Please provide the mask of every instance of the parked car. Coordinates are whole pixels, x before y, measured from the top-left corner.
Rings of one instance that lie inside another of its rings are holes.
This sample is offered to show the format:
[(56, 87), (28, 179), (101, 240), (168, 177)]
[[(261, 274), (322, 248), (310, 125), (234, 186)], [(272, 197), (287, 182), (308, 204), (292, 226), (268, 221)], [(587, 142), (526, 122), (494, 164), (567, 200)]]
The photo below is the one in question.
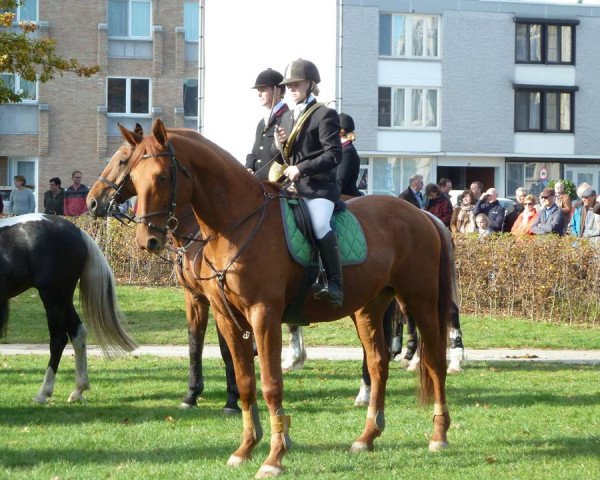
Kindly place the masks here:
[(8, 211), (9, 200), (10, 194), (14, 187), (10, 186), (0, 186), (0, 194), (1, 200), (3, 203), (4, 208), (3, 211), (5, 215)]

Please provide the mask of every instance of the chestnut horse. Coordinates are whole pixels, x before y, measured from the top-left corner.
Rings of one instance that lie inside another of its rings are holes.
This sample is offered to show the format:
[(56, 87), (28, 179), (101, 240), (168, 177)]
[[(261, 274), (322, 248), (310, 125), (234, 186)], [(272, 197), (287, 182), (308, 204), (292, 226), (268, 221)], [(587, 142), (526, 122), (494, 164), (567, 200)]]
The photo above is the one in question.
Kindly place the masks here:
[[(270, 452), (257, 473), (258, 478), (280, 475), (283, 471), (282, 458), (291, 445), (289, 434), (290, 418), (284, 413), (281, 361), (282, 340), (281, 325), (284, 310), (297, 293), (305, 271), (288, 255), (278, 198), (280, 193), (277, 185), (261, 183), (227, 152), (205, 138), (194, 139), (167, 133), (162, 121), (155, 120), (152, 135), (142, 138), (121, 126), (123, 138), (135, 148), (131, 158), (130, 178), (138, 195), (136, 240), (139, 246), (151, 252), (159, 252), (165, 247), (168, 229), (176, 229), (178, 218), (190, 203), (206, 241), (200, 273), (204, 291), (214, 310), (215, 319), (232, 353), (243, 412), (243, 436), (240, 446), (230, 457), (228, 464), (235, 467), (249, 458), (262, 435), (257, 404), (252, 342), (253, 334), (259, 357), (263, 396), (269, 408), (271, 428)], [(447, 329), (454, 291), (449, 237), (439, 223), (401, 199), (384, 196), (367, 196), (348, 201), (348, 208), (358, 217), (366, 236), (368, 251), (366, 262), (344, 268), (344, 303), (338, 308), (307, 297), (302, 313), (313, 322), (327, 322), (351, 315), (367, 357), (368, 369), (372, 380), (371, 395), (364, 430), (351, 447), (353, 452), (370, 450), (385, 426), (384, 400), (388, 369), (389, 353), (384, 336), (382, 317), (391, 300), (396, 297), (405, 311), (413, 317), (421, 333), (422, 351), (420, 376), (422, 398), (434, 400), (433, 431), (429, 448), (435, 451), (447, 445), (447, 432), (450, 422), (445, 393)]]
[[(199, 234), (199, 227), (191, 209), (180, 218), (179, 235), (173, 236), (175, 267), (179, 282), (184, 288), (186, 318), (188, 326), (189, 372), (188, 390), (181, 403), (181, 408), (189, 408), (197, 406), (197, 399), (204, 391), (204, 382), (202, 364), (202, 355), (206, 330), (208, 323), (209, 303), (204, 294), (197, 276), (195, 263), (202, 258), (202, 244)], [(88, 211), (95, 218), (104, 217), (116, 211), (118, 205), (136, 195), (129, 179), (129, 159), (134, 149), (126, 142), (114, 154), (89, 192), (87, 198)], [(225, 368), (227, 387), (227, 398), (223, 411), (226, 416), (240, 412), (237, 402), (239, 397), (231, 355), (223, 337), (217, 328), (219, 344)], [(199, 137), (199, 133), (189, 129), (168, 130), (184, 136)], [(138, 123), (133, 132), (143, 138), (143, 129)]]

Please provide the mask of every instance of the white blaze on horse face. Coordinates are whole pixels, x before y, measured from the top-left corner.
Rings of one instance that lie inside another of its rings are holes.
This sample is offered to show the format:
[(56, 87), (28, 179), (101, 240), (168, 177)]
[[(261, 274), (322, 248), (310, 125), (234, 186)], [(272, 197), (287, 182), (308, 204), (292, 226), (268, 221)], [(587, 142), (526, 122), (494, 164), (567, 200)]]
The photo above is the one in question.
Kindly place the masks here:
[(0, 229), (7, 227), (33, 221), (50, 221), (50, 218), (46, 215), (38, 213), (32, 213), (11, 217), (5, 218), (0, 220)]

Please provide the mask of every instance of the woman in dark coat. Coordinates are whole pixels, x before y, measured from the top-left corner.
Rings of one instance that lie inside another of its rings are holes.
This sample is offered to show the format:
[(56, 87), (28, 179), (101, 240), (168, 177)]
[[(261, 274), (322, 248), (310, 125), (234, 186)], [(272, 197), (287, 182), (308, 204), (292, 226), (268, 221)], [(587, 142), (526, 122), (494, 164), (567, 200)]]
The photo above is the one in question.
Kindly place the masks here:
[(352, 142), (356, 139), (354, 120), (350, 115), (343, 113), (339, 113), (340, 127), (340, 137), (342, 148), (342, 160), (337, 169), (337, 181), (340, 186), (342, 195), (346, 195), (354, 197), (363, 195), (357, 187), (357, 182), (360, 171), (360, 158)]
[(426, 186), (425, 191), (425, 195), (427, 199), (426, 210), (433, 214), (443, 222), (449, 228), (452, 217), (453, 209), (450, 199), (445, 195), (443, 195), (438, 185), (431, 183)]
[(316, 101), (320, 76), (317, 68), (312, 62), (302, 59), (297, 59), (290, 63), (285, 70), (283, 84), (287, 87), (290, 99), (296, 103), (292, 110), (284, 114), (280, 126), (276, 128), (274, 145), (279, 151), (276, 161), (285, 165), (284, 175), (295, 184), (295, 188), (304, 201), (308, 210), (327, 278), (328, 285), (315, 284), (313, 287), (315, 298), (324, 300), (333, 305), (340, 306), (343, 302), (342, 271), (337, 237), (331, 228), (330, 223), (335, 201), (340, 198), (340, 188), (337, 182), (335, 169), (341, 161), (340, 125), (337, 112)]

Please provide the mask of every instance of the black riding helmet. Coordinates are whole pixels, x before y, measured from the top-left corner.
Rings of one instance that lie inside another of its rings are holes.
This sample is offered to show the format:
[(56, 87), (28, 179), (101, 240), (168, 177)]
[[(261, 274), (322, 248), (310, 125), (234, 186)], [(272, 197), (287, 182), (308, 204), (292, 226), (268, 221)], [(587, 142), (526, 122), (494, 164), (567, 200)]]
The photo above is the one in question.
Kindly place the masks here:
[(260, 87), (274, 87), (280, 85), (283, 79), (283, 75), (277, 71), (269, 68), (261, 72), (260, 72), (256, 79), (254, 86), (251, 88), (256, 89)]
[(340, 128), (346, 131), (347, 133), (354, 132), (355, 128), (355, 125), (353, 119), (350, 115), (343, 113), (339, 113), (339, 116)]
[(284, 72), (284, 77), (281, 83), (285, 85), (289, 83), (298, 82), (304, 80), (312, 80), (317, 84), (321, 82), (319, 71), (313, 62), (299, 58), (289, 63)]

